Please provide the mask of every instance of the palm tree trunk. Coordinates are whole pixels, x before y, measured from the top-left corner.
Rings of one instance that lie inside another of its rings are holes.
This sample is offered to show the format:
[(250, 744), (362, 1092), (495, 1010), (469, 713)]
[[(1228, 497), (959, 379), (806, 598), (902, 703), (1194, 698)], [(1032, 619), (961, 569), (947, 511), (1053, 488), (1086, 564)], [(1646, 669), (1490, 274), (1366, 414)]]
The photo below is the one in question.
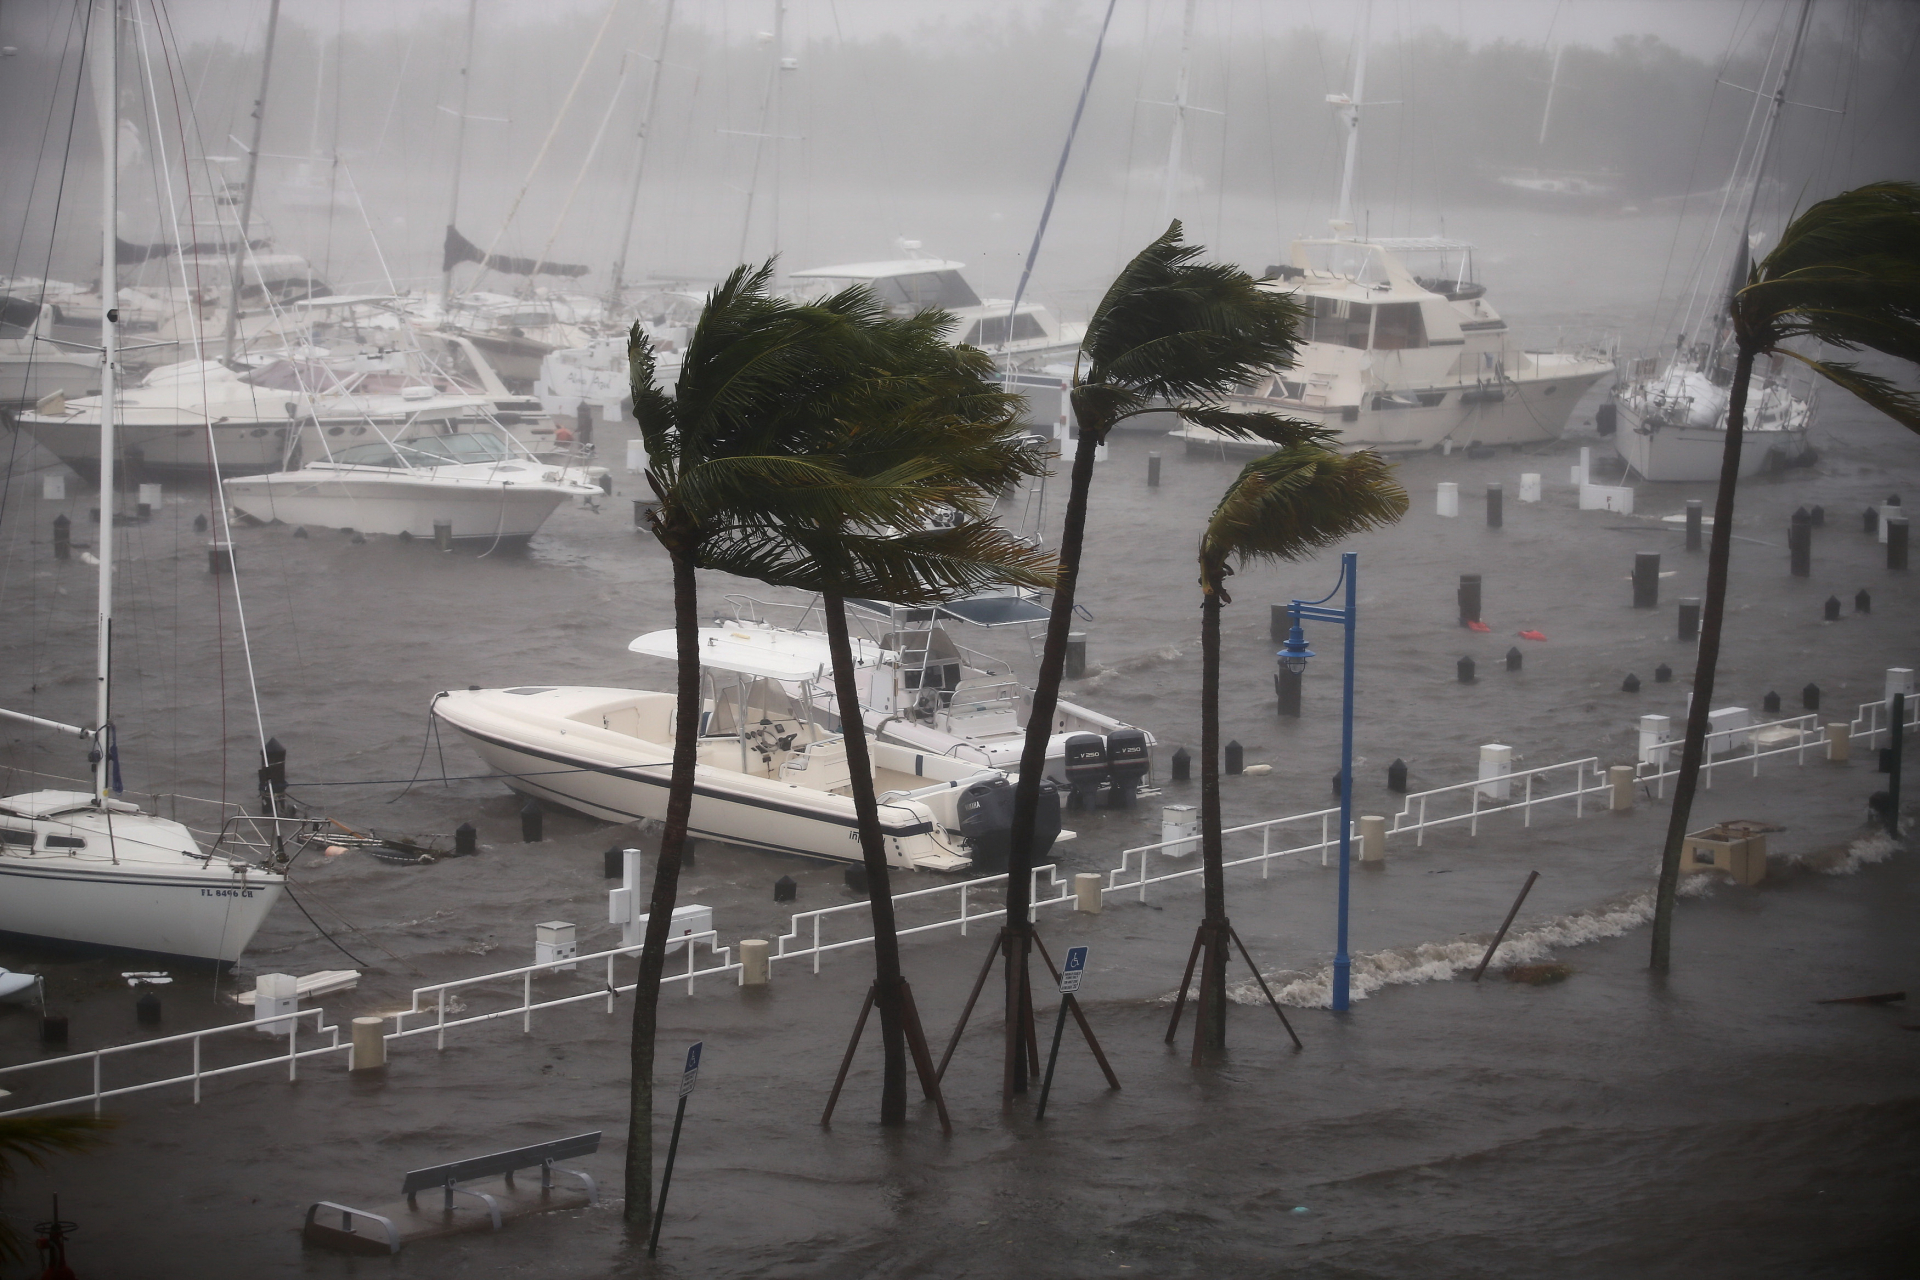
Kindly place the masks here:
[(823, 591), (822, 601), (834, 678), (836, 704), (841, 723), (874, 930), (874, 949), (876, 980), (875, 1003), (880, 1015), (883, 1052), (882, 1125), (903, 1125), (907, 1119), (907, 1062), (904, 1023), (903, 979), (888, 869), (874, 788), (872, 767), (856, 680), (854, 659), (844, 609), (844, 597)]
[(1059, 569), (1038, 674), (1035, 683), (1015, 793), (1014, 824), (1009, 851), (1006, 924), (1015, 944), (1008, 949), (1006, 980), (1006, 1092), (1025, 1092), (1027, 1059), (1021, 1048), (1026, 1022), (1026, 974), (1031, 945), (1030, 903), (1031, 873), (1034, 862), (1033, 835), (1046, 754), (1063, 675), (1095, 459), (1105, 428), (1095, 430), (1082, 422), (1071, 472), (1059, 553)]
[(1723, 456), (1709, 547), (1708, 566), (1692, 695), (1657, 889), (1650, 962), (1651, 971), (1664, 975), (1670, 968), (1672, 923), (1683, 846), (1705, 751), (1725, 606), (1733, 522), (1748, 386), (1757, 353), (1742, 342), (1738, 349), (1729, 401)]
[(676, 716), (667, 808), (635, 991), (630, 1054), (630, 1110), (626, 1158), (624, 1219), (632, 1233), (645, 1233), (651, 1228), (652, 1200), (653, 1075), (660, 985), (694, 794), (701, 695), (697, 592), (694, 561), (691, 551), (671, 552), (677, 656)]
[(1220, 730), (1219, 717), (1221, 620), (1222, 600), (1219, 581), (1206, 581), (1202, 603), (1201, 820), (1204, 903), (1203, 934), (1205, 938), (1197, 1014), (1200, 1038), (1208, 1048), (1224, 1049), (1227, 1005), (1225, 986), (1227, 923), (1224, 893), (1223, 830), (1220, 790)]

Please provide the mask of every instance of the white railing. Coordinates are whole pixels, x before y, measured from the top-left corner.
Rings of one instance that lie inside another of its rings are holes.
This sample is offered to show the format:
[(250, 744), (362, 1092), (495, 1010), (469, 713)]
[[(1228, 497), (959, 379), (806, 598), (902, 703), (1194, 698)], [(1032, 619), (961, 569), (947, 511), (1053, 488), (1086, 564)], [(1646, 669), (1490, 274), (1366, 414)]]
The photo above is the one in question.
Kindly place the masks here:
[[(410, 1009), (394, 1014), (395, 1030), (384, 1037), (390, 1041), (434, 1033), (437, 1049), (444, 1050), (446, 1030), (520, 1015), (523, 1033), (530, 1033), (533, 1012), (602, 999), (609, 1014), (614, 1010), (616, 997), (634, 992), (639, 980), (621, 985), (615, 981), (615, 962), (622, 958), (637, 958), (642, 947), (638, 943), (585, 955), (532, 964), (513, 969), (415, 988)], [(696, 979), (740, 972), (741, 965), (732, 958), (732, 947), (721, 947), (713, 930), (672, 938), (670, 945), (685, 949), (686, 972), (662, 973), (661, 987), (685, 981), (688, 996), (694, 994)], [(533, 979), (574, 971), (593, 962), (604, 962), (604, 979), (598, 988), (538, 1001), (534, 1000)], [(448, 1017), (460, 1013), (459, 994), (486, 985), (505, 982), (519, 978), (519, 1003), (466, 1017)], [(695, 944), (703, 944), (720, 963), (704, 968), (699, 967)], [(406, 1019), (432, 1013), (433, 1022), (408, 1029)]]
[[(930, 922), (898, 926), (895, 933), (902, 937), (955, 927), (965, 937), (973, 923), (1005, 916), (1004, 890), (1006, 873), (897, 894), (892, 899), (897, 914), (903, 905), (918, 907), (952, 897), (956, 913)], [(862, 916), (871, 930), (870, 903), (864, 900), (795, 914), (791, 918), (789, 931), (775, 940), (769, 959), (770, 973), (774, 962), (812, 957), (812, 971), (818, 974), (823, 954), (872, 943), (873, 934), (837, 939), (823, 939), (826, 924), (843, 916)], [(1072, 901), (1072, 879), (1060, 880), (1055, 863), (1032, 868), (1030, 884), (1031, 917), (1042, 908)], [(1000, 903), (989, 905), (978, 902), (982, 895), (999, 889)], [(1043, 889), (1039, 878), (1044, 871), (1049, 879)], [(806, 946), (799, 945), (803, 934), (810, 938)]]
[[(197, 1104), (204, 1080), (284, 1064), (293, 1080), (301, 1060), (351, 1050), (321, 1009), (308, 1009), (261, 1021), (238, 1023), (0, 1068), (0, 1078), (83, 1065), (91, 1074), (91, 1089), (73, 1096), (0, 1111), (2, 1116), (91, 1103), (97, 1113), (104, 1099), (179, 1084), (190, 1084)], [(639, 955), (634, 945), (416, 988), (409, 1009), (393, 1015), (394, 1029), (383, 1037), (391, 1043), (431, 1034), (443, 1050), (448, 1030), (519, 1016), (525, 1034), (539, 1011), (602, 1000), (608, 1013), (638, 982), (617, 983), (615, 961)], [(1408, 795), (1388, 834), (1416, 833), (1416, 844), (1427, 829), (1465, 822), (1476, 835), (1480, 818), (1518, 812), (1529, 827), (1536, 806), (1572, 800), (1576, 818), (1584, 815), (1584, 799), (1607, 789), (1606, 769), (1593, 757), (1477, 780)], [(973, 923), (1004, 917), (1005, 873), (898, 894), (892, 900), (904, 917), (900, 937), (956, 928), (964, 936)], [(1274, 859), (1318, 851), (1323, 866), (1338, 843), (1337, 807), (1236, 826), (1222, 834), (1230, 838), (1260, 832), (1260, 849), (1224, 861), (1228, 869), (1258, 863), (1266, 879)], [(1825, 734), (1818, 714), (1806, 714), (1733, 730), (1747, 735), (1743, 744), (1703, 765), (1709, 787), (1713, 770), (1745, 762), (1757, 777), (1761, 761), (1791, 755), (1803, 766), (1809, 751), (1825, 751)], [(834, 938), (830, 925), (842, 917), (871, 919), (869, 903), (857, 901), (795, 914), (769, 957), (770, 963), (811, 958), (814, 973), (827, 953), (868, 945), (872, 934)], [(1106, 891), (1132, 890), (1144, 903), (1148, 887), (1202, 874), (1198, 863), (1167, 869), (1169, 857), (1189, 857), (1200, 848), (1197, 835), (1127, 849), (1106, 878)], [(662, 987), (684, 982), (691, 996), (697, 979), (732, 974), (743, 981), (742, 966), (711, 930), (673, 941), (684, 946), (685, 970), (662, 975)], [(191, 1046), (189, 1070), (140, 1083), (107, 1085), (107, 1066), (138, 1051)], [(284, 1050), (239, 1062), (206, 1066), (204, 1044), (284, 1021), (288, 1024)], [(1055, 863), (1033, 869), (1031, 914), (1075, 901), (1070, 875), (1063, 880)], [(535, 1000), (534, 980), (602, 964), (599, 986)], [(1888, 730), (1888, 703), (1863, 703), (1848, 727), (1849, 737), (1873, 743)], [(517, 1001), (468, 1015), (461, 994), (517, 980)], [(1675, 766), (1641, 764), (1635, 781), (1661, 783), (1678, 771)], [(301, 1048), (301, 1020), (310, 1018), (323, 1043)], [(1920, 729), (1920, 698), (1909, 699), (1908, 727)], [(934, 920), (919, 919), (928, 905), (944, 913)], [(1503, 784), (1509, 792), (1504, 800), (1487, 793)], [(700, 947), (716, 962), (701, 966)]]
[[(296, 1079), (300, 1060), (338, 1052), (352, 1047), (340, 1040), (338, 1026), (326, 1023), (324, 1010), (316, 1008), (297, 1011), (259, 1023), (244, 1022), (113, 1046), (2, 1068), (0, 1077), (83, 1064), (90, 1070), (91, 1089), (63, 1099), (9, 1109), (0, 1115), (18, 1115), (90, 1102), (97, 1115), (104, 1099), (179, 1084), (191, 1083), (194, 1103), (200, 1102), (203, 1080), (286, 1063), (289, 1081)], [(135, 1053), (176, 1045), (191, 1046), (191, 1066), (187, 1072), (133, 1084), (106, 1087), (107, 1063)], [(271, 1034), (278, 1040), (279, 1032), (266, 1029), (285, 1021), (285, 1052), (212, 1067), (205, 1065), (205, 1042), (240, 1033)], [(328, 1043), (304, 1049), (297, 1046), (301, 1019), (313, 1018), (315, 1034), (329, 1037)]]
[[(1534, 806), (1572, 799), (1576, 818), (1584, 816), (1584, 798), (1606, 787), (1606, 771), (1595, 756), (1411, 793), (1388, 828), (1388, 835), (1414, 831), (1417, 846), (1423, 845), (1426, 829), (1466, 821), (1471, 835), (1476, 835), (1481, 816), (1520, 811), (1524, 826), (1530, 827)], [(1431, 813), (1436, 805), (1443, 810), (1439, 817)]]

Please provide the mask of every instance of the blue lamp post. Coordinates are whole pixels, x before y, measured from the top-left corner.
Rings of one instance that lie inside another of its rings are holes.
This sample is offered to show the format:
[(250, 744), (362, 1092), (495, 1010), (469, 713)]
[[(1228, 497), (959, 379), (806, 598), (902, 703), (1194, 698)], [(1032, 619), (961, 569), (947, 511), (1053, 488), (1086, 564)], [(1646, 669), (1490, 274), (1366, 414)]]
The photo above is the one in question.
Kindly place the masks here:
[[(1333, 591), (1318, 601), (1307, 602), (1296, 599), (1290, 602), (1289, 614), (1293, 621), (1289, 636), (1277, 654), (1280, 663), (1296, 675), (1302, 673), (1314, 654), (1308, 649), (1300, 623), (1303, 618), (1336, 623), (1344, 627), (1344, 670), (1342, 716), (1342, 744), (1340, 785), (1339, 874), (1336, 952), (1333, 971), (1332, 1010), (1346, 1012), (1350, 1004), (1350, 960), (1348, 948), (1352, 814), (1353, 717), (1357, 586), (1357, 554), (1343, 552), (1341, 576)], [(1345, 588), (1344, 608), (1324, 608), (1325, 603)]]

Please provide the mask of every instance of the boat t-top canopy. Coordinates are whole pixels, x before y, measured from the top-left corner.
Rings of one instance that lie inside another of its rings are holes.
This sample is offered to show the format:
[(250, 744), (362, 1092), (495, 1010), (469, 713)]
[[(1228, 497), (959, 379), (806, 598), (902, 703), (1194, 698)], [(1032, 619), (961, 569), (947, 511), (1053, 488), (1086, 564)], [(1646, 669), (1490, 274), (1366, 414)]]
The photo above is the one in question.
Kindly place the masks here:
[(963, 270), (968, 265), (962, 262), (931, 259), (908, 259), (850, 264), (800, 270), (790, 273), (793, 278), (804, 278), (869, 280), (934, 272)]
[[(746, 632), (723, 627), (702, 627), (698, 633), (701, 667), (787, 683), (819, 683), (831, 678), (831, 658), (825, 634), (757, 628)], [(641, 635), (628, 645), (630, 652), (677, 661), (676, 631), (667, 629)], [(876, 666), (887, 654), (877, 644), (855, 638), (852, 643), (857, 667)]]
[[(1048, 608), (1027, 597), (1015, 595), (981, 595), (932, 606), (938, 616), (984, 627), (993, 627), (1034, 624), (1047, 621), (1051, 615)], [(861, 611), (883, 617), (890, 617), (894, 607), (884, 602), (850, 597), (846, 604)]]

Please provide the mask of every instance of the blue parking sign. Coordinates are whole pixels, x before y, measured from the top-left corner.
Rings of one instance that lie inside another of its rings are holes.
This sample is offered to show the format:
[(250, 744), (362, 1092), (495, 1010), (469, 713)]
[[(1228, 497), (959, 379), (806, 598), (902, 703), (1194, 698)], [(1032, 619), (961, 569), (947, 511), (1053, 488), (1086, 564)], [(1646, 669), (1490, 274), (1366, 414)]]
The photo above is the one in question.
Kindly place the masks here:
[(1060, 989), (1063, 994), (1071, 994), (1077, 991), (1085, 969), (1089, 948), (1085, 946), (1071, 947), (1067, 952), (1061, 976)]
[(703, 1042), (694, 1042), (687, 1051), (681, 1084), (679, 1090), (679, 1096), (683, 1098), (691, 1094), (696, 1086), (703, 1046)]

